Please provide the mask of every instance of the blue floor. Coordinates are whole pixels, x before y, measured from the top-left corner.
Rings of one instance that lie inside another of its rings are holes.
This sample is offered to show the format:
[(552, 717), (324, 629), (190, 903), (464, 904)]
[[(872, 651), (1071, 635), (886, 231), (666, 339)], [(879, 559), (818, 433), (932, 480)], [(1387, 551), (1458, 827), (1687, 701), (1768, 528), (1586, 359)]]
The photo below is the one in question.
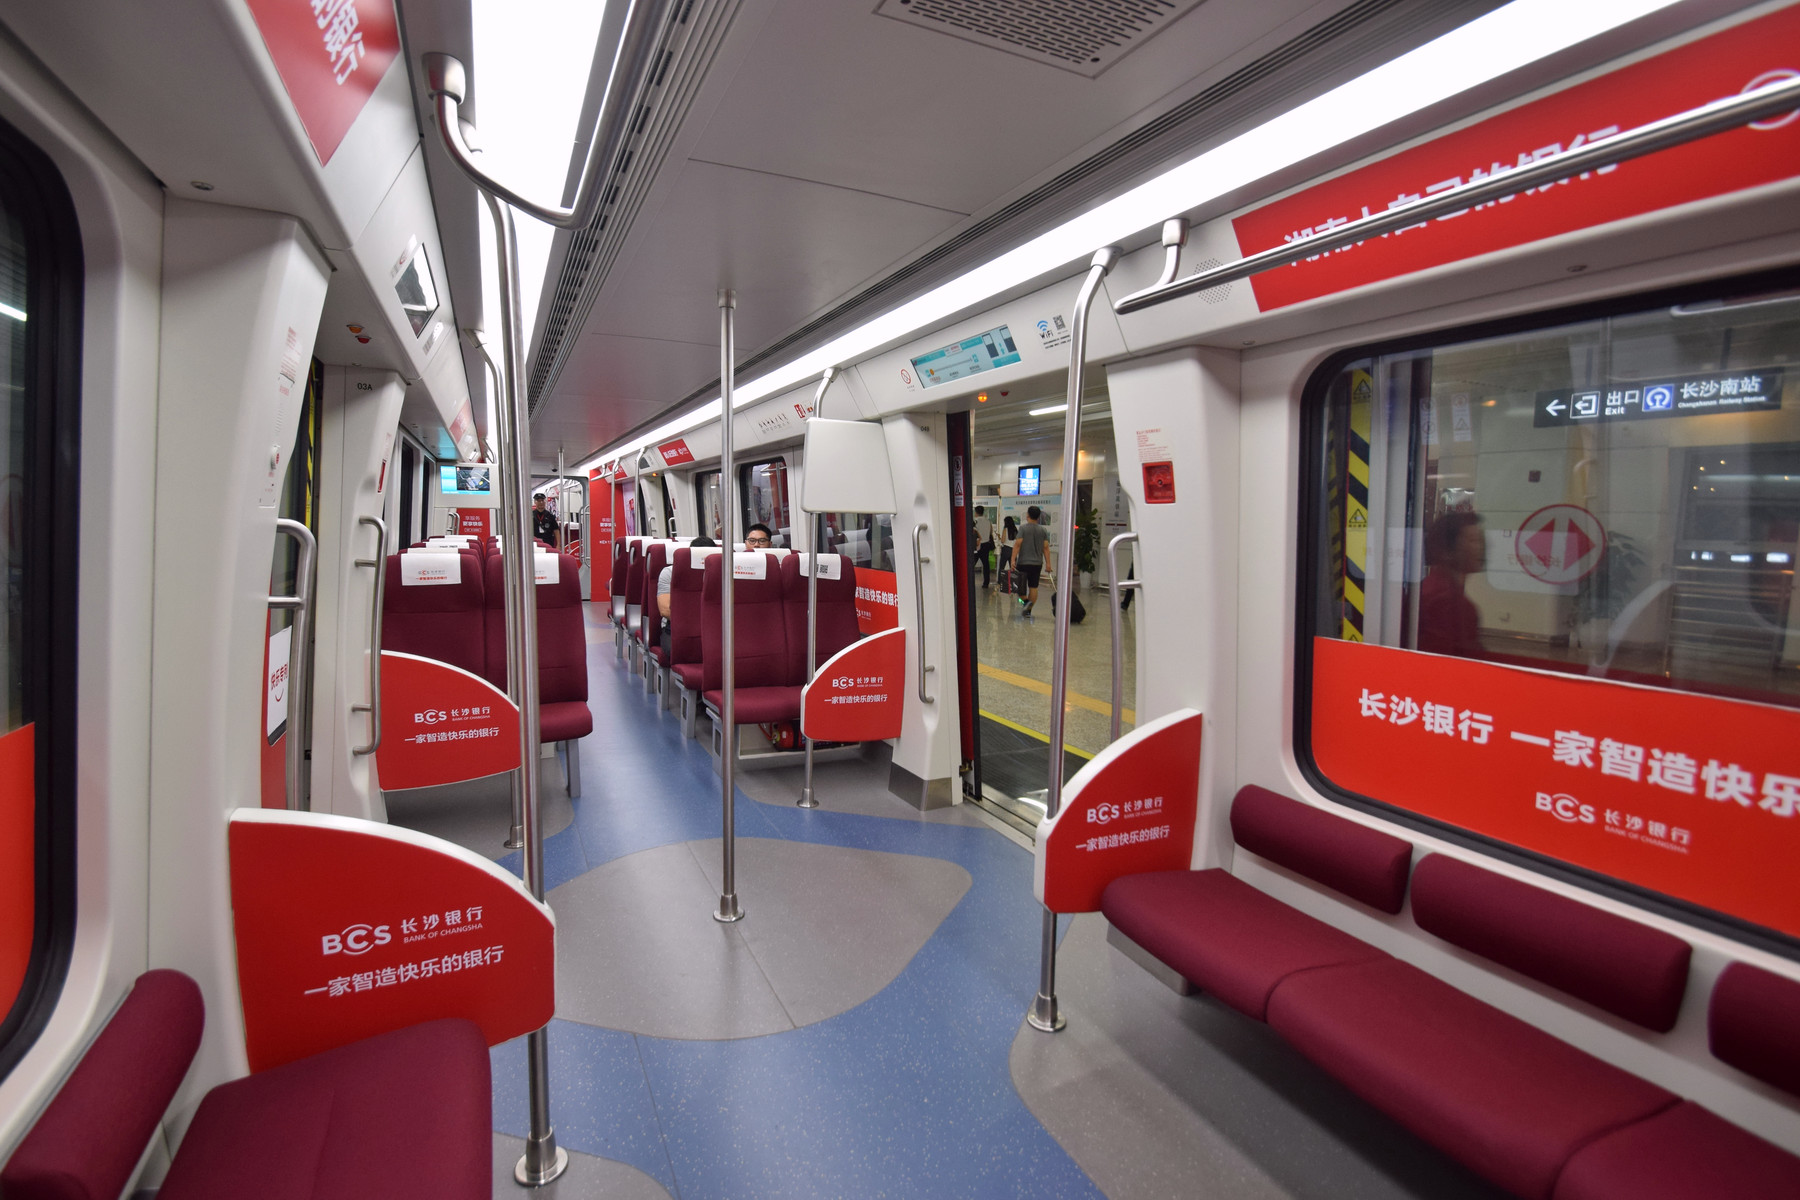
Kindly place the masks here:
[[(1036, 990), (1041, 910), (1032, 896), (1030, 854), (990, 829), (768, 806), (738, 793), (737, 834), (928, 856), (960, 863), (975, 880), (969, 892), (896, 980), (871, 1000), (841, 1015), (786, 1033), (732, 1041), (666, 1040), (557, 1020), (549, 1026), (552, 1115), (559, 1142), (567, 1148), (635, 1165), (683, 1200), (717, 1197), (1083, 1197), (1101, 1194), (1022, 1103), (1009, 1077), (1009, 1049)], [(574, 824), (545, 843), (546, 888), (555, 887), (620, 856), (670, 843), (720, 836), (720, 788), (702, 742), (684, 739), (674, 715), (663, 714), (614, 656), (611, 641), (589, 646), (590, 685), (596, 732), (581, 742), (584, 797), (574, 802)], [(524, 1042), (494, 1048), (494, 1128), (521, 1137), (528, 1128)], [(739, 875), (738, 891), (749, 921), (756, 920), (756, 878)]]

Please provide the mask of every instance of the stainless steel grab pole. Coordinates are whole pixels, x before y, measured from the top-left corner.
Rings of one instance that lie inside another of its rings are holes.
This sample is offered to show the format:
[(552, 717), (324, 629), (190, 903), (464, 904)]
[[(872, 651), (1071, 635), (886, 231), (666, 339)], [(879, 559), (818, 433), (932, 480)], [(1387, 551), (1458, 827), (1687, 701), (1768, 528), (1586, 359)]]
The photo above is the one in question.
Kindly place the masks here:
[(1142, 580), (1120, 581), (1117, 568), (1117, 551), (1120, 546), (1127, 543), (1136, 543), (1138, 538), (1135, 532), (1126, 532), (1117, 535), (1109, 541), (1106, 552), (1109, 590), (1112, 662), (1110, 741), (1118, 741), (1122, 732), (1123, 660), (1122, 655), (1122, 619), (1121, 596), (1124, 591), (1142, 588)]
[[(810, 684), (817, 672), (817, 587), (820, 547), (824, 539), (824, 514), (814, 514), (809, 547), (811, 568), (808, 583), (806, 680)], [(814, 790), (814, 739), (806, 736), (803, 781), (797, 807), (816, 808), (818, 804)], [(821, 417), (824, 395), (837, 374), (837, 367), (827, 367), (823, 373), (815, 395), (810, 419)], [(809, 471), (813, 465), (809, 462), (805, 466)]]
[(351, 748), (353, 755), (361, 756), (376, 753), (381, 742), (380, 665), (382, 620), (385, 591), (386, 524), (380, 517), (361, 516), (357, 524), (373, 526), (377, 531), (378, 538), (376, 554), (373, 559), (354, 559), (354, 566), (372, 568), (376, 571), (371, 601), (372, 606), (369, 634), (370, 658), (367, 672), (369, 703), (352, 705), (352, 712), (369, 712), (371, 729), (369, 742), (365, 746)]
[[(1066, 513), (1067, 540), (1057, 554), (1054, 581), (1056, 599), (1050, 685), (1049, 760), (1046, 818), (1058, 815), (1063, 787), (1063, 755), (1067, 677), (1067, 643), (1072, 605), (1074, 513)], [(1062, 496), (1074, 497), (1077, 475), (1088, 314), (1101, 282), (1123, 253), (1118, 246), (1107, 246), (1095, 253), (1077, 298), (1073, 316), (1067, 389), (1068, 399), (1065, 420)], [(1056, 914), (1046, 908), (1043, 913), (1040, 988), (1027, 1019), (1033, 1027), (1046, 1032), (1058, 1031), (1066, 1023), (1059, 1011), (1055, 993)]]
[(299, 547), (295, 580), (295, 596), (269, 597), (269, 608), (291, 610), (294, 614), (290, 628), (289, 659), (287, 682), (288, 713), (285, 755), (286, 807), (291, 810), (307, 811), (310, 807), (306, 794), (306, 754), (310, 743), (308, 698), (311, 622), (315, 588), (316, 540), (310, 529), (300, 521), (283, 518), (277, 520), (277, 533), (294, 538)]
[(928, 665), (925, 638), (926, 605), (924, 592), (922, 567), (930, 563), (931, 559), (922, 555), (921, 538), (928, 528), (926, 523), (919, 523), (914, 526), (912, 535), (915, 582), (915, 593), (917, 624), (917, 692), (920, 702), (928, 704), (935, 703), (935, 698), (926, 692), (926, 675), (936, 669), (934, 665)]
[(489, 176), (476, 165), (461, 128), (459, 107), (468, 93), (467, 72), (460, 60), (441, 52), (427, 52), (422, 57), (443, 143), (452, 160), (485, 192), (556, 228), (583, 229), (591, 225), (603, 207), (612, 166), (623, 146), (656, 61), (655, 52), (680, 0), (632, 0), (623, 22), (621, 37), (589, 143), (589, 149), (573, 203), (568, 208), (536, 203)]
[(738, 498), (734, 456), (734, 425), (735, 291), (727, 289), (718, 292), (721, 332), (721, 364), (722, 444), (720, 482), (721, 535), (722, 705), (723, 741), (721, 756), (723, 858), (721, 895), (713, 919), (726, 923), (738, 921), (745, 915), (739, 904), (735, 888), (734, 776), (738, 742), (735, 719), (735, 547), (734, 529)]
[[(496, 467), (500, 480), (501, 517), (500, 530), (511, 529), (515, 524), (516, 490), (507, 485), (513, 460), (510, 405), (500, 372), (485, 341), (477, 334), (474, 339), (489, 369), (495, 395), (494, 414), (498, 428), (494, 431), (500, 443)], [(525, 843), (525, 817), (520, 773), (516, 771), (509, 775), (509, 796), (511, 808), (511, 825), (504, 846), (509, 849), (521, 849)], [(523, 693), (520, 683), (519, 663), (510, 654), (507, 658), (507, 695), (514, 705), (523, 710)], [(505, 627), (510, 630), (518, 619), (516, 590), (509, 584), (503, 588)], [(504, 221), (496, 201), (489, 197), (490, 212), (498, 228)], [(503, 575), (506, 560), (503, 552)]]
[(1800, 79), (1789, 79), (1694, 108), (1495, 175), (1465, 183), (1418, 201), (1352, 221), (1328, 232), (1295, 241), (1172, 282), (1164, 281), (1116, 301), (1115, 312), (1126, 315), (1169, 300), (1202, 292), (1339, 247), (1382, 235), (1479, 204), (1511, 197), (1527, 190), (1800, 109)]
[[(517, 666), (521, 756), (518, 783), (524, 826), (523, 864), (525, 885), (539, 902), (544, 898), (543, 844), (539, 792), (538, 752), (540, 736), (536, 606), (530, 506), (525, 500), (530, 484), (528, 433), (529, 415), (519, 373), (523, 359), (516, 232), (510, 210), (489, 195), (485, 197), (496, 224), (501, 276), (504, 397), (505, 420), (502, 471), (503, 512), (508, 518), (502, 537), (503, 568), (513, 619), (507, 622), (508, 659)], [(528, 1096), (530, 1125), (523, 1156), (515, 1166), (514, 1177), (522, 1186), (539, 1187), (555, 1181), (567, 1167), (568, 1153), (557, 1145), (549, 1111), (547, 1031), (541, 1028), (527, 1035)]]

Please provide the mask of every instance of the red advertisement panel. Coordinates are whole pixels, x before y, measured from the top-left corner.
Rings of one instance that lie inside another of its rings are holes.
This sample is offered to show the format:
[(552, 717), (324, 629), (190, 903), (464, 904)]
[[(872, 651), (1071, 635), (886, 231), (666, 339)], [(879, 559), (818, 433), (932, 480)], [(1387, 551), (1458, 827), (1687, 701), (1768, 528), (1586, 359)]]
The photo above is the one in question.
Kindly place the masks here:
[(321, 164), (328, 163), (400, 50), (397, 22), (392, 0), (248, 0), (248, 6)]
[(802, 690), (802, 732), (816, 741), (850, 742), (879, 740), (900, 737), (904, 710), (906, 631), (894, 628), (850, 644), (822, 665), (811, 683)]
[(457, 508), (457, 534), (486, 538), (493, 535), (492, 527), (493, 510), (482, 508)]
[(859, 630), (864, 636), (899, 627), (899, 616), (896, 575), (891, 572), (875, 571), (860, 566), (855, 568), (856, 591), (855, 601)]
[(34, 724), (27, 724), (0, 737), (0, 1015), (11, 1009), (28, 968), (36, 916), (35, 837), (36, 796)]
[(378, 823), (320, 814), (241, 808), (232, 814), (229, 836), (233, 919), (249, 1063), (256, 1072), (370, 1036), (434, 1019), (456, 1016), (475, 1020), (491, 1046), (543, 1026), (554, 1013), (554, 918), (509, 873), (468, 850), (423, 834)]
[(1311, 748), (1320, 771), (1346, 789), (1618, 879), (1800, 937), (1800, 891), (1785, 885), (1800, 847), (1800, 710), (1321, 638), (1314, 640)]
[(1040, 823), (1035, 854), (1035, 891), (1038, 899), (1055, 913), (1097, 912), (1104, 888), (1116, 878), (1140, 872), (1187, 869), (1191, 861), (1199, 790), (1203, 718), (1196, 710), (1182, 709), (1132, 730), (1086, 764), (1066, 786), (1059, 815)]
[(376, 756), (381, 786), (388, 791), (464, 781), (511, 770), (519, 766), (519, 712), (506, 695), (482, 678), (454, 666), (423, 657), (384, 651), (381, 659), (382, 725)]
[(657, 446), (658, 452), (667, 468), (688, 464), (694, 462), (694, 457), (684, 439), (677, 440)]
[(1246, 213), (1232, 222), (1244, 255), (1307, 238), (1320, 238), (1319, 255), (1250, 278), (1259, 306), (1265, 311), (1513, 246), (1800, 175), (1800, 119), (1780, 118), (1592, 171), (1364, 242), (1334, 246), (1328, 240), (1334, 228), (1474, 180), (1484, 179), (1776, 79), (1792, 78), (1800, 64), (1800, 8), (1788, 8), (1578, 84)]

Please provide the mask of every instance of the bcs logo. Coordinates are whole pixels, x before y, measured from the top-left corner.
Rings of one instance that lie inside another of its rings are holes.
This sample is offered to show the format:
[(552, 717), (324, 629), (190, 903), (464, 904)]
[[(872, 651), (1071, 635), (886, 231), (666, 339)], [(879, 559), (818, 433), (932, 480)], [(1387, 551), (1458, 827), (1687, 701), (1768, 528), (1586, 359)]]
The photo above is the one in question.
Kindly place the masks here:
[(414, 723), (432, 725), (447, 721), (450, 717), (446, 710), (429, 709), (422, 712), (415, 713)]
[(1560, 793), (1554, 794), (1540, 792), (1536, 793), (1536, 809), (1550, 813), (1563, 823), (1574, 823), (1593, 824), (1596, 820), (1595, 809), (1590, 805), (1580, 803), (1574, 797)]
[(348, 927), (339, 934), (324, 935), (322, 939), (322, 954), (326, 956), (343, 953), (353, 956), (361, 955), (378, 946), (389, 944), (391, 940), (390, 925), (371, 926), (366, 924), (357, 924)]
[(1089, 809), (1087, 815), (1089, 823), (1105, 824), (1120, 817), (1121, 811), (1119, 804), (1105, 803)]

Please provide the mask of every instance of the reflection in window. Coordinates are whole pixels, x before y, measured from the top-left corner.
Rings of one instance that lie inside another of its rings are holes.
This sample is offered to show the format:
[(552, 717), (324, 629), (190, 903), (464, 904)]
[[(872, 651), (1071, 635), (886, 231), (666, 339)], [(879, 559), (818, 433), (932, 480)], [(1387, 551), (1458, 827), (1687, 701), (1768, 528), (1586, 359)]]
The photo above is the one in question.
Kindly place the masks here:
[(719, 487), (720, 471), (699, 473), (696, 477), (696, 489), (700, 513), (700, 533), (719, 541), (722, 536), (722, 515), (719, 498)]
[(787, 466), (784, 460), (778, 459), (748, 465), (741, 470), (747, 508), (744, 529), (758, 522), (766, 525), (772, 530), (774, 547), (788, 547), (793, 545)]
[(820, 550), (824, 553), (837, 553), (843, 555), (854, 565), (860, 568), (892, 572), (894, 568), (892, 525), (892, 516), (887, 514), (824, 513), (825, 533)]
[(1680, 305), (1500, 337), (1369, 357), (1348, 363), (1326, 385), (1313, 628), (1321, 635), (1800, 706), (1800, 615), (1793, 603), (1793, 569), (1800, 546), (1800, 396), (1793, 365), (1800, 352), (1800, 297), (1790, 292)]

